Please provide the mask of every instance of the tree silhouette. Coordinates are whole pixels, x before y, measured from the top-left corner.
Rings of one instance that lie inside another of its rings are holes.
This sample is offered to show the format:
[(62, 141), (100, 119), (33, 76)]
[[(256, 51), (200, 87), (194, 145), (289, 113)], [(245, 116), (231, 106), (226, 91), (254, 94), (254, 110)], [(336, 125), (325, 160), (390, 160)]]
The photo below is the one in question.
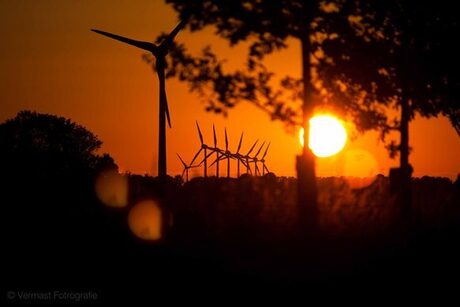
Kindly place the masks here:
[[(248, 41), (247, 61), (244, 69), (228, 72), (225, 68), (225, 61), (220, 58), (207, 46), (198, 57), (190, 55), (183, 45), (177, 45), (172, 50), (167, 72), (168, 77), (176, 76), (181, 80), (189, 82), (192, 90), (207, 98), (207, 110), (225, 114), (229, 108), (242, 101), (248, 101), (268, 112), (273, 119), (279, 119), (290, 125), (305, 127), (304, 144), (308, 144), (309, 119), (317, 108), (331, 109), (343, 116), (351, 117), (361, 131), (386, 126), (387, 119), (383, 111), (376, 102), (379, 93), (374, 86), (376, 82), (369, 77), (384, 78), (370, 70), (377, 65), (378, 59), (367, 56), (369, 49), (378, 49), (378, 44), (368, 44), (369, 39), (380, 43), (380, 29), (374, 27), (369, 35), (360, 35), (360, 24), (354, 21), (365, 18), (366, 12), (358, 1), (347, 2), (343, 1), (198, 1), (168, 0), (182, 16), (188, 16), (191, 31), (198, 31), (209, 25), (216, 26), (216, 34), (225, 39), (232, 45)], [(317, 213), (316, 202), (317, 189), (315, 180), (314, 157), (308, 146), (304, 146), (302, 155), (297, 158), (299, 213), (301, 224), (315, 226)], [(297, 39), (301, 43), (302, 69), (301, 79), (291, 76), (282, 77), (279, 85), (275, 85), (275, 74), (264, 65), (264, 57), (287, 47), (287, 38)], [(357, 73), (356, 62), (368, 67), (369, 73)], [(392, 101), (386, 96), (381, 102), (384, 106)]]
[(27, 159), (20, 162), (27, 163), (29, 167), (35, 162), (30, 159), (45, 159), (54, 164), (49, 166), (55, 166), (63, 168), (69, 168), (86, 167), (91, 168), (95, 167), (97, 158), (96, 152), (100, 147), (102, 143), (95, 135), (83, 127), (65, 118), (52, 115), (44, 114), (28, 111), (20, 111), (14, 119), (10, 119), (0, 125), (0, 138), (2, 145), (2, 154), (19, 157), (27, 155)]
[(399, 108), (401, 113), (400, 119), (381, 127), (382, 133), (386, 134), (390, 130), (399, 130), (401, 135), (400, 144), (390, 143), (388, 148), (393, 156), (400, 150), (400, 163), (403, 168), (408, 166), (409, 147), (408, 130), (408, 123), (417, 114), (427, 118), (440, 115), (447, 116), (456, 130), (460, 133), (460, 117), (458, 105), (460, 84), (458, 70), (460, 62), (457, 57), (459, 49), (452, 41), (453, 37), (460, 29), (455, 8), (449, 1), (438, 1), (424, 2), (395, 0), (382, 2), (367, 2), (369, 15), (367, 23), (360, 21), (363, 31), (370, 31), (372, 26), (378, 25), (381, 30), (381, 35), (388, 38), (383, 40), (378, 48), (371, 51), (369, 55), (378, 59), (378, 66), (372, 67), (373, 71), (382, 74), (383, 78), (377, 81), (375, 85), (379, 90), (380, 101), (393, 96), (393, 106)]
[[(12, 269), (4, 273), (11, 279), (21, 281), (45, 274), (53, 279), (65, 280), (65, 274), (58, 278), (64, 266), (71, 267), (86, 276), (97, 269), (101, 269), (117, 248), (122, 245), (125, 237), (118, 235), (114, 241), (115, 234), (119, 234), (115, 221), (107, 222), (107, 216), (114, 218), (98, 201), (94, 192), (94, 180), (98, 170), (117, 167), (113, 160), (108, 154), (98, 155), (97, 151), (102, 143), (93, 133), (84, 127), (64, 117), (27, 111), (21, 111), (14, 117), (0, 124), (0, 163), (2, 174), (0, 181), (2, 200), (2, 213), (4, 217), (3, 247), (5, 261)], [(72, 280), (79, 279), (72, 273)]]
[[(103, 168), (112, 167), (117, 167), (112, 158), (107, 153), (101, 156), (96, 153), (102, 143), (92, 132), (66, 118), (28, 111), (20, 111), (15, 118), (6, 121), (0, 125), (0, 142), (1, 146), (0, 157), (2, 164), (2, 169), (12, 188), (22, 196), (28, 197), (35, 193), (34, 197), (39, 201), (38, 195), (42, 195), (44, 199), (49, 200), (68, 196), (77, 191), (76, 198), (84, 191), (88, 196), (92, 188), (92, 178), (96, 172)], [(27, 190), (31, 193), (22, 193)]]
[[(411, 190), (410, 182), (412, 167), (409, 162), (409, 123), (417, 114), (427, 118), (443, 115), (448, 117), (456, 130), (460, 135), (460, 110), (459, 106), (460, 76), (458, 72), (460, 65), (458, 57), (460, 48), (451, 41), (459, 31), (460, 27), (455, 7), (449, 1), (432, 1), (428, 2), (395, 0), (393, 1), (362, 1), (361, 5), (367, 13), (364, 19), (355, 18), (362, 37), (369, 33), (378, 33), (381, 39), (368, 41), (367, 56), (378, 59), (373, 66), (371, 61), (366, 61), (367, 65), (363, 67), (364, 75), (368, 76), (374, 74), (370, 79), (374, 84), (378, 100), (400, 111), (400, 117), (380, 126), (382, 140), (392, 130), (398, 131), (400, 135), (399, 145), (392, 140), (387, 146), (393, 158), (399, 151), (400, 165), (399, 169), (393, 169), (390, 173), (394, 185), (399, 192), (403, 215), (410, 216)], [(333, 52), (341, 49), (335, 47), (326, 50)], [(380, 74), (383, 78), (374, 78), (376, 74)], [(360, 84), (366, 84), (366, 80), (361, 80)]]
[[(16, 229), (9, 234), (11, 239), (19, 244), (24, 240), (35, 238), (39, 241), (45, 239), (51, 241), (47, 248), (56, 249), (65, 245), (64, 239), (70, 241), (69, 236), (78, 239), (91, 237), (91, 232), (100, 229), (98, 225), (102, 206), (98, 206), (94, 192), (94, 177), (100, 170), (108, 168), (118, 168), (109, 154), (98, 155), (97, 151), (102, 143), (94, 134), (82, 126), (64, 117), (21, 110), (15, 117), (0, 124), (0, 157), (2, 173), (1, 185), (6, 206), (4, 208), (7, 218), (7, 229)], [(62, 240), (56, 246), (53, 238)]]

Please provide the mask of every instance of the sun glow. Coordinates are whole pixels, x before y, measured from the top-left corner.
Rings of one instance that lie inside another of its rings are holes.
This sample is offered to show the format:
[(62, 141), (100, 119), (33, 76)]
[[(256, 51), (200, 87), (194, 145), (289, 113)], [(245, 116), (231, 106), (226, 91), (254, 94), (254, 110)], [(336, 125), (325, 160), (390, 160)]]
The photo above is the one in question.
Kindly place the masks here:
[[(316, 115), (310, 119), (309, 147), (317, 157), (328, 157), (336, 154), (344, 148), (346, 142), (347, 136), (346, 130), (340, 121), (336, 118), (330, 115)], [(299, 140), (302, 147), (304, 141), (303, 139), (304, 129), (302, 128), (299, 134)]]

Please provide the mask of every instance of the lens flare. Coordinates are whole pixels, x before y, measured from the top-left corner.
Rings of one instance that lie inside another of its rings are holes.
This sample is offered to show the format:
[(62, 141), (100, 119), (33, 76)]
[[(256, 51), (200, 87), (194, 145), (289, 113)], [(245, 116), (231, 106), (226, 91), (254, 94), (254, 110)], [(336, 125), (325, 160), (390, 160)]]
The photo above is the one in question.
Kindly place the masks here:
[[(318, 115), (311, 118), (309, 122), (310, 126), (309, 137), (309, 147), (317, 157), (329, 157), (338, 153), (344, 148), (347, 138), (347, 134), (345, 128), (338, 119), (330, 115)], [(299, 135), (299, 139), (302, 146), (303, 146), (303, 139), (304, 129), (302, 128)]]
[(344, 171), (344, 175), (350, 187), (357, 189), (363, 188), (368, 186), (374, 182), (378, 174), (379, 167), (377, 161), (373, 155), (367, 151), (362, 149), (354, 149), (346, 152), (345, 155)]
[(132, 207), (128, 215), (128, 224), (131, 231), (139, 238), (152, 241), (161, 239), (162, 218), (162, 214), (161, 210), (155, 201), (151, 200), (146, 200), (136, 204), (136, 205)]
[(118, 173), (117, 170), (111, 169), (101, 172), (97, 177), (95, 183), (95, 191), (97, 196), (101, 202), (110, 207), (121, 208), (126, 206), (128, 202), (128, 181), (126, 177)]

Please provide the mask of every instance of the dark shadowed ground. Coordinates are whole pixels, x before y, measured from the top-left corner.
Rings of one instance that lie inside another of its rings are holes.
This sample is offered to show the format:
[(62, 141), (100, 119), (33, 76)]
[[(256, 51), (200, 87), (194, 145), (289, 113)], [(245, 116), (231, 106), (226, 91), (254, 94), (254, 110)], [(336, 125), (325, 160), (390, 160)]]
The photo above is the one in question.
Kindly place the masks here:
[[(184, 185), (178, 180), (171, 180), (161, 201), (158, 194), (158, 183), (155, 178), (133, 175), (129, 177), (129, 202), (125, 208), (110, 208), (100, 202), (94, 192), (94, 177), (73, 177), (53, 182), (49, 180), (29, 182), (25, 178), (10, 178), (2, 183), (5, 218), (4, 262), (7, 290), (44, 290), (66, 289), (96, 291), (102, 301), (180, 299), (190, 295), (196, 298), (216, 294), (235, 298), (244, 294), (263, 298), (288, 293), (290, 297), (331, 299), (356, 295), (360, 298), (377, 295), (387, 299), (400, 294), (409, 297), (425, 294), (454, 294), (458, 286), (459, 266), (460, 187), (448, 179), (427, 177), (413, 180), (414, 222), (410, 227), (398, 222), (398, 209), (390, 192), (387, 178), (380, 176), (361, 189), (350, 189), (350, 182), (342, 178), (319, 179), (320, 227), (314, 235), (305, 237), (296, 228), (295, 179), (276, 177), (270, 174), (264, 177), (243, 176), (239, 179), (196, 178)], [(128, 227), (127, 218), (130, 207), (141, 199), (155, 199), (172, 219), (164, 240), (152, 243), (136, 238)]]

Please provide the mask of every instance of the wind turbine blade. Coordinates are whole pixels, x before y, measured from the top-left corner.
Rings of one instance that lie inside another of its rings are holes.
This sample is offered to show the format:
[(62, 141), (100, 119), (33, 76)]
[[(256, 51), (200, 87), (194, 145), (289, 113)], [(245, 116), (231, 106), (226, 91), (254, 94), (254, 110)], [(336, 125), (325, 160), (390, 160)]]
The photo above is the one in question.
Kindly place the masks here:
[(228, 137), (226, 127), (225, 129), (225, 141), (226, 151), (228, 151)]
[(203, 137), (198, 123), (196, 120), (196, 124), (200, 140), (202, 146), (204, 144)]
[(200, 148), (200, 149), (195, 155), (191, 161), (190, 165), (193, 165), (193, 163), (201, 152), (202, 150), (202, 148)]
[(261, 159), (264, 159), (266, 156), (269, 148), (271, 144), (271, 141), (267, 146), (263, 155)]
[(254, 144), (254, 146), (253, 144), (250, 150), (249, 148), (248, 154), (247, 152), (246, 156), (250, 156), (249, 155), (254, 149), (254, 147), (256, 147), (258, 141), (259, 143), (259, 140), (256, 140)]
[(261, 151), (265, 143), (265, 141), (264, 141), (257, 152), (254, 157), (257, 157), (258, 155)]
[(196, 166), (201, 166), (205, 160), (209, 158), (214, 152), (212, 150), (211, 152), (207, 154), (205, 158), (203, 158), (203, 160)]
[[(217, 158), (213, 161), (213, 163), (208, 166), (210, 167), (216, 163), (223, 160), (227, 159), (229, 157), (226, 154), (217, 152), (219, 154)], [(208, 156), (208, 157), (212, 155), (215, 152), (211, 152)]]
[[(171, 123), (169, 109), (167, 98), (166, 92), (164, 93), (165, 103), (165, 109), (166, 117), (168, 122), (169, 128), (172, 128)], [(164, 76), (163, 77), (164, 79)]]
[(258, 167), (257, 163), (255, 163), (255, 173), (256, 177), (258, 172), (260, 175), (260, 171)]
[(251, 153), (258, 142), (258, 141), (257, 139), (250, 149), (246, 155), (247, 156)]
[(213, 123), (213, 130), (214, 144), (214, 148), (217, 148), (217, 138), (215, 129), (215, 125)]
[(250, 166), (250, 164), (248, 161), (247, 168), (247, 169), (251, 175), (253, 174), (252, 170)]
[[(171, 123), (169, 109), (165, 85), (165, 79), (164, 68), (162, 69), (157, 69), (158, 79), (159, 77), (160, 95), (160, 103), (164, 103), (164, 105), (165, 113), (168, 124), (171, 129)], [(164, 114), (160, 114), (161, 117)]]
[(178, 153), (176, 153), (176, 154), (182, 163), (184, 167), (187, 167), (186, 163), (185, 163)]
[(184, 19), (180, 21), (176, 26), (168, 35), (165, 40), (161, 43), (159, 47), (162, 48), (169, 48), (171, 45), (174, 39), (182, 28), (186, 25), (187, 21), (187, 19)]
[(210, 167), (216, 163), (220, 161), (225, 159), (226, 157), (225, 155), (221, 155), (220, 157), (215, 159), (209, 166)]
[(267, 168), (265, 164), (263, 166), (267, 173), (269, 173), (269, 169)]
[(122, 42), (136, 47), (153, 53), (154, 55), (157, 53), (158, 47), (152, 43), (148, 42), (139, 41), (128, 38), (114, 34), (107, 32), (95, 29), (90, 30), (99, 34)]
[(242, 143), (244, 132), (243, 132), (240, 137), (239, 143), (236, 154), (238, 154), (241, 148), (242, 144)]
[(184, 175), (187, 169), (185, 168), (182, 173), (181, 177), (184, 177)]

